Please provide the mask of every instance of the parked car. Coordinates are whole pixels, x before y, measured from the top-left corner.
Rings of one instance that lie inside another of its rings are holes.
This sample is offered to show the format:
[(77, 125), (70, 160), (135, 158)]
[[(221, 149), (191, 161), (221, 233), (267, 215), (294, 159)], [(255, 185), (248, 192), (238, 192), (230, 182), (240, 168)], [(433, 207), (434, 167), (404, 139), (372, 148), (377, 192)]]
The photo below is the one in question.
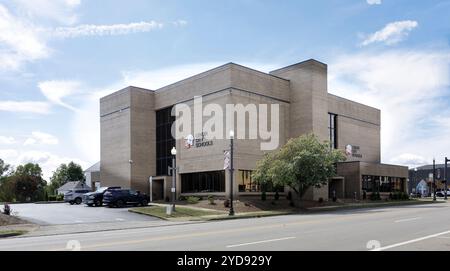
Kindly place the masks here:
[(444, 191), (436, 191), (436, 196), (439, 197), (444, 197), (445, 195), (444, 196)]
[(104, 193), (111, 190), (121, 189), (121, 187), (102, 187), (93, 192), (92, 192), (84, 194), (83, 198), (83, 202), (90, 207), (94, 206), (98, 207), (103, 205), (103, 201)]
[(149, 197), (145, 194), (143, 194), (138, 191), (131, 190), (127, 189), (119, 189), (115, 190), (111, 190), (104, 193), (103, 202), (110, 207), (123, 207), (127, 205), (132, 205), (137, 206), (139, 205), (144, 206), (148, 205)]
[(86, 193), (90, 192), (90, 190), (84, 189), (73, 189), (75, 190), (70, 190), (64, 194), (64, 202), (67, 202), (71, 204), (72, 205), (76, 204), (78, 205), (82, 203), (83, 195)]

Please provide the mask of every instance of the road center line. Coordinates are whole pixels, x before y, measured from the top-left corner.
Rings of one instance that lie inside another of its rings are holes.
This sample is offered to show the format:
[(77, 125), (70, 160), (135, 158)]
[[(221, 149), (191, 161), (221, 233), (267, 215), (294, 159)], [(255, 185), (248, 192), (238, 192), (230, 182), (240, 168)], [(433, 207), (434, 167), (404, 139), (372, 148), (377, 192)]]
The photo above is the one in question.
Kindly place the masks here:
[(245, 246), (257, 244), (273, 242), (280, 241), (288, 240), (297, 238), (295, 237), (287, 237), (283, 238), (275, 239), (259, 241), (247, 243), (238, 244), (234, 245), (229, 245), (225, 247), (230, 248)]
[(414, 217), (416, 218), (403, 219), (394, 221), (394, 223), (399, 223), (412, 221), (422, 219), (421, 217)]
[(450, 231), (447, 231), (435, 234), (434, 234), (419, 238), (395, 244), (383, 247), (377, 248), (370, 251), (382, 251), (397, 247), (403, 246), (409, 244), (418, 242), (433, 238), (448, 234), (450, 233)]

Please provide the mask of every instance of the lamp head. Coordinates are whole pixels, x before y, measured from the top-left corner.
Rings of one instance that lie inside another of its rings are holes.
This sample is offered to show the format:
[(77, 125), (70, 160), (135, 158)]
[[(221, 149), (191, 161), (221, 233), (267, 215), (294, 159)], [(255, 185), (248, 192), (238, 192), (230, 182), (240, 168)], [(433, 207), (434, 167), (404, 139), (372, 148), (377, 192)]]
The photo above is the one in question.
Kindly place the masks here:
[(175, 147), (173, 147), (171, 151), (171, 154), (175, 156), (177, 153), (177, 151)]
[(230, 130), (229, 134), (230, 136), (230, 138), (234, 138), (234, 134), (235, 136), (234, 131), (235, 130)]

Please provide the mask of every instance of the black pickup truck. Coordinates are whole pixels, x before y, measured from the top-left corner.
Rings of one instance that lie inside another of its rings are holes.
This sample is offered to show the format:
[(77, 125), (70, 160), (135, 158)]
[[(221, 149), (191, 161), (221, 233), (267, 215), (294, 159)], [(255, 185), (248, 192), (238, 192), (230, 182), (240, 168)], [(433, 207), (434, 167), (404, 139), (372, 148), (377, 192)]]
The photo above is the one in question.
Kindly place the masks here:
[(83, 202), (90, 207), (94, 206), (98, 207), (103, 205), (103, 200), (105, 192), (113, 190), (121, 189), (121, 187), (102, 187), (100, 188), (94, 192), (84, 194), (83, 197)]
[(103, 199), (103, 202), (110, 207), (117, 207), (121, 208), (127, 205), (142, 206), (147, 206), (149, 201), (149, 196), (148, 196), (137, 191), (126, 189), (118, 189), (105, 192)]

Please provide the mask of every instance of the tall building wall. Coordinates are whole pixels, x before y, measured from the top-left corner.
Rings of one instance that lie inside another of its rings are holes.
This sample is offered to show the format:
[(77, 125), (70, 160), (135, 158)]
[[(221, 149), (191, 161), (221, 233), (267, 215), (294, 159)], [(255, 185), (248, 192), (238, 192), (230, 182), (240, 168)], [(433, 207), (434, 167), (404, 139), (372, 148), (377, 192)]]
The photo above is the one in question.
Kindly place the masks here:
[(148, 177), (154, 175), (155, 168), (154, 161), (155, 140), (154, 93), (151, 91), (133, 87), (129, 87), (101, 99), (100, 104), (101, 153), (100, 178), (102, 186), (120, 186), (124, 188), (132, 188), (143, 192), (148, 193)]
[(277, 76), (290, 80), (290, 133), (290, 137), (297, 137), (306, 134), (313, 133), (318, 136), (321, 140), (328, 140), (328, 98), (327, 75), (327, 65), (315, 60), (309, 60), (271, 72), (271, 74)]

